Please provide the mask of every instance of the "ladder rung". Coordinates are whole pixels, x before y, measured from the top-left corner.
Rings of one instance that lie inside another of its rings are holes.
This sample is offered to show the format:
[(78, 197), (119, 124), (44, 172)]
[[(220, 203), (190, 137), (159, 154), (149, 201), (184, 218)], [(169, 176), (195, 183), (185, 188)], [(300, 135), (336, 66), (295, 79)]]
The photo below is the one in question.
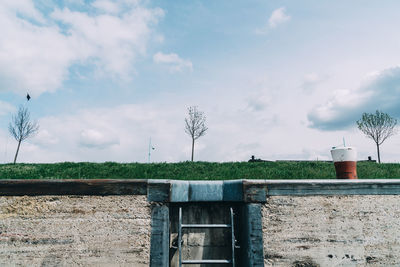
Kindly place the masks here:
[[(234, 208), (230, 207), (230, 217), (231, 221), (230, 224), (182, 224), (182, 207), (179, 207), (179, 214), (178, 237), (178, 247), (179, 255), (178, 262), (180, 267), (184, 264), (231, 264), (232, 267), (236, 267), (235, 260), (235, 246), (234, 223), (234, 216), (233, 209)], [(194, 260), (182, 260), (182, 228), (231, 228), (231, 234), (232, 260), (223, 259)]]
[(230, 264), (231, 262), (231, 260), (184, 260), (183, 259), (182, 264)]
[(229, 224), (182, 224), (181, 227), (184, 228), (231, 228), (231, 225)]

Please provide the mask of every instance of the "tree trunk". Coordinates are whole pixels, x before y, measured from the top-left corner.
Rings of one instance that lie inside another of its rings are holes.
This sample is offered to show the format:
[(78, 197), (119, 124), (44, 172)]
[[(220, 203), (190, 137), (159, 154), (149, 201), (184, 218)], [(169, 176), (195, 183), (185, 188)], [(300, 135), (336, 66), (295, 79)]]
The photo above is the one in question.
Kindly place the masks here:
[(193, 163), (194, 153), (194, 144), (195, 140), (196, 139), (192, 138), (192, 149), (191, 160)]
[(15, 165), (16, 161), (20, 147), (21, 141), (23, 140), (19, 140), (16, 152), (14, 159), (14, 162), (13, 162)]
[(377, 151), (378, 159), (378, 163), (381, 163), (380, 156), (380, 148), (378, 143), (376, 144), (377, 146)]

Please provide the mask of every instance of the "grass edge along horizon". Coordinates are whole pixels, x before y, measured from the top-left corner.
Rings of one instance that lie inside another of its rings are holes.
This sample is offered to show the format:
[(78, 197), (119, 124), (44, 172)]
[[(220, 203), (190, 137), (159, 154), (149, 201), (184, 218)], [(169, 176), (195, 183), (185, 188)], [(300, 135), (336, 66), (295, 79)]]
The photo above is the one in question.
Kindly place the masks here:
[[(181, 180), (225, 180), (248, 179), (336, 179), (335, 169), (333, 163), (329, 162), (311, 161), (285, 161), (263, 162), (225, 162), (221, 163), (211, 162), (190, 162), (171, 163), (121, 163), (111, 162), (97, 163), (85, 162), (33, 163), (0, 164), (0, 179), (158, 179)], [(357, 162), (357, 171), (359, 179), (376, 179), (383, 178), (387, 179), (400, 178), (400, 163), (388, 163), (378, 164), (371, 162)]]

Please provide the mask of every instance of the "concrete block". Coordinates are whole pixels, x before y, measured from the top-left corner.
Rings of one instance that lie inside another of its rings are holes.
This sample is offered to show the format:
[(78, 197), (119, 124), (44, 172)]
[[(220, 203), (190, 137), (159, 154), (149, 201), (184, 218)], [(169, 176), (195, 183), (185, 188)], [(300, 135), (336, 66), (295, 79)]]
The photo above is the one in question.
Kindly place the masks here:
[(223, 181), (191, 181), (189, 185), (189, 201), (199, 202), (204, 201), (222, 201), (223, 199)]
[(226, 201), (243, 201), (243, 184), (242, 180), (228, 180), (223, 182), (223, 200)]
[(181, 181), (173, 180), (175, 181), (171, 181), (171, 188), (170, 201), (173, 202), (188, 202), (189, 200), (189, 181)]
[(165, 266), (169, 266), (169, 207), (165, 205), (158, 206), (153, 206), (152, 211), (152, 224), (151, 235), (150, 258), (150, 266), (153, 267)]
[(169, 202), (170, 196), (170, 181), (168, 180), (148, 180), (148, 192), (147, 190), (148, 201), (153, 202)]
[(251, 202), (262, 202), (260, 203), (266, 202), (266, 198), (268, 194), (268, 189), (267, 184), (263, 181), (259, 181), (255, 180), (251, 181), (247, 180), (243, 180), (243, 201), (248, 203)]
[(240, 232), (242, 243), (242, 250), (240, 262), (242, 266), (263, 267), (264, 265), (263, 240), (262, 223), (261, 204), (255, 203), (248, 204), (244, 204), (241, 208), (241, 219), (240, 217), (242, 228)]

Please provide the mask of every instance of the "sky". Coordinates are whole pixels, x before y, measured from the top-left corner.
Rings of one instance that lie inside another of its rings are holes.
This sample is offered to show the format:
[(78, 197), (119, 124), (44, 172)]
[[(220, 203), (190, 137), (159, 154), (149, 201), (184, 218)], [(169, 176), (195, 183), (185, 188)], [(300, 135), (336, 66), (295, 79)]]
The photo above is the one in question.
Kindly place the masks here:
[[(148, 162), (149, 140), (154, 148), (151, 153), (150, 162), (177, 162), (191, 160), (191, 139), (184, 131), (188, 107), (195, 106), (206, 115), (207, 133), (195, 143), (195, 160), (216, 162), (246, 161), (252, 156), (267, 160), (331, 160), (330, 149), (344, 143), (357, 148), (359, 160), (377, 157), (375, 143), (356, 128), (356, 122), (364, 112), (382, 111), (400, 119), (400, 26), (400, 1), (344, 0), (267, 1), (263, 0), (236, 1), (232, 0), (205, 1), (86, 0), (1, 0), (0, 6), (0, 163), (12, 162), (18, 144), (8, 133), (8, 123), (21, 105), (29, 109), (32, 119), (40, 124), (39, 132), (22, 143), (17, 162), (143, 162)], [(400, 133), (386, 140), (381, 147), (381, 161), (386, 162), (400, 162)], [(26, 100), (27, 92), (33, 98)]]

